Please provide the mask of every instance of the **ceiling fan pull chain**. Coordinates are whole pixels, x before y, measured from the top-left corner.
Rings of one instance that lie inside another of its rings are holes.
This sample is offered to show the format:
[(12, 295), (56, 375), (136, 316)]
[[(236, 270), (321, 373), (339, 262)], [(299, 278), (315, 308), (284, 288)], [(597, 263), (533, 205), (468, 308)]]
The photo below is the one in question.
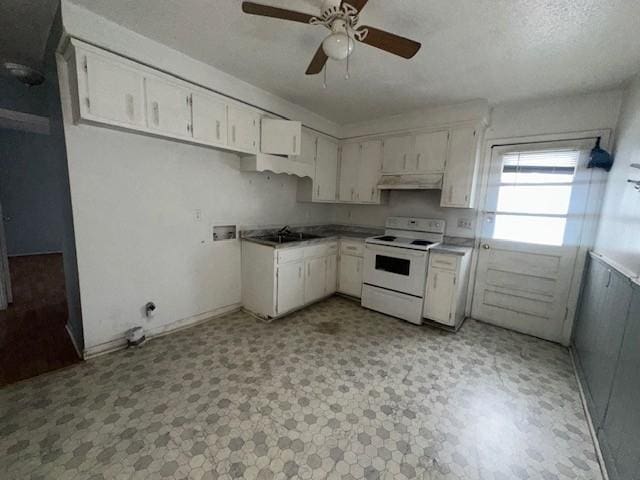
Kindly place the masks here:
[(327, 69), (328, 63), (325, 63), (323, 71), (324, 71), (323, 88), (326, 89), (327, 87)]

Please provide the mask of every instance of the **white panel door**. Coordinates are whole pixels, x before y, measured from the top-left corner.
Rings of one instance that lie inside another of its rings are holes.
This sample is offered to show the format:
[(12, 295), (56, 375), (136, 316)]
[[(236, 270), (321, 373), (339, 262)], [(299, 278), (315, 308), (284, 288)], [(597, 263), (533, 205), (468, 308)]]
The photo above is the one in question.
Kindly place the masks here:
[(305, 274), (306, 276), (304, 282), (304, 302), (309, 303), (319, 299), (325, 296), (326, 280), (326, 268), (325, 257), (318, 257), (305, 260)]
[(380, 178), (382, 166), (382, 145), (381, 141), (369, 141), (361, 144), (360, 153), (360, 161), (356, 194), (356, 201), (361, 202), (379, 202), (380, 192), (377, 187)]
[(325, 258), (326, 264), (326, 278), (325, 295), (330, 295), (336, 292), (337, 286), (337, 255), (332, 255)]
[(453, 308), (455, 290), (456, 276), (455, 272), (444, 270), (430, 268), (428, 272), (424, 312), (426, 318), (445, 324), (454, 326), (455, 322)]
[(362, 269), (363, 259), (360, 257), (349, 255), (340, 255), (339, 276), (339, 285), (338, 283), (339, 292), (355, 297), (360, 298), (362, 293), (362, 285), (363, 281), (362, 274)]
[(421, 173), (440, 173), (444, 172), (449, 136), (449, 131), (441, 131), (418, 134), (415, 138), (415, 146), (413, 162), (410, 167)]
[(475, 173), (476, 165), (476, 150), (477, 145), (476, 130), (472, 127), (456, 128), (451, 131), (449, 147), (449, 154), (446, 162), (443, 183), (443, 188), (441, 200), (441, 206), (467, 208), (472, 200), (471, 195)]
[(192, 93), (192, 130), (194, 139), (208, 144), (225, 146), (227, 142), (227, 107), (225, 102), (220, 98), (212, 94), (200, 93)]
[(301, 135), (302, 127), (301, 122), (294, 121), (263, 118), (261, 122), (261, 146), (260, 151), (263, 153), (278, 155), (289, 155), (296, 156), (300, 155), (301, 147)]
[(327, 201), (335, 201), (336, 196), (338, 169), (338, 145), (324, 138), (319, 137), (317, 141), (317, 150), (314, 185), (315, 185), (314, 193), (314, 200)]
[(412, 150), (413, 136), (404, 135), (406, 136), (389, 137), (384, 139), (383, 144), (383, 173), (398, 173), (406, 171), (409, 167), (409, 158)]
[(549, 340), (565, 343), (569, 338), (563, 338), (570, 291), (572, 284), (582, 229), (589, 182), (584, 176), (589, 151), (593, 146), (593, 141), (573, 141), (510, 146), (493, 149), (485, 203), (473, 301), (472, 316), (477, 319)]
[(277, 314), (279, 315), (300, 307), (304, 304), (304, 296), (305, 292), (304, 283), (304, 262), (300, 261), (279, 266), (277, 270)]
[(360, 145), (356, 143), (342, 145), (339, 187), (339, 200), (342, 202), (352, 202), (356, 201), (356, 191), (358, 182), (360, 159)]
[(234, 149), (249, 153), (256, 153), (258, 149), (259, 131), (259, 116), (252, 111), (239, 107), (230, 105), (228, 108), (228, 146)]
[(182, 86), (164, 79), (151, 76), (145, 76), (145, 89), (147, 109), (147, 125), (150, 130), (178, 137), (191, 137), (190, 127), (191, 123), (190, 92)]
[(136, 69), (114, 59), (108, 58), (95, 54), (78, 50), (80, 55), (78, 67), (79, 72), (80, 110), (83, 117), (121, 125), (145, 126), (144, 93), (144, 82), (142, 74)]

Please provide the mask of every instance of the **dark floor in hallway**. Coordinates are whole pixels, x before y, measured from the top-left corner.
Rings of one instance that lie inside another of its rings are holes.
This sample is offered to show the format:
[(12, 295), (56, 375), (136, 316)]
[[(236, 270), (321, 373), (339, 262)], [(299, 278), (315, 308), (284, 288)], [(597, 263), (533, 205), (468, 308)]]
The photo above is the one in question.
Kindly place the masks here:
[(9, 264), (12, 284), (13, 300), (8, 309), (0, 312), (0, 386), (38, 375), (45, 372), (65, 367), (80, 361), (65, 328), (67, 317), (63, 263), (61, 254), (47, 254), (13, 257), (9, 259)]

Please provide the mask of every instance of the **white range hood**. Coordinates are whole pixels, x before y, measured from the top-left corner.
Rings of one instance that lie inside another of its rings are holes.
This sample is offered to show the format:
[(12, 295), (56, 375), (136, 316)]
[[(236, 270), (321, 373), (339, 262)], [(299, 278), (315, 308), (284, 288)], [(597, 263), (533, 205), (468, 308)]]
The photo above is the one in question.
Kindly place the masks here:
[(442, 189), (443, 174), (401, 174), (399, 175), (383, 175), (378, 183), (377, 188), (381, 190), (417, 190), (438, 189)]

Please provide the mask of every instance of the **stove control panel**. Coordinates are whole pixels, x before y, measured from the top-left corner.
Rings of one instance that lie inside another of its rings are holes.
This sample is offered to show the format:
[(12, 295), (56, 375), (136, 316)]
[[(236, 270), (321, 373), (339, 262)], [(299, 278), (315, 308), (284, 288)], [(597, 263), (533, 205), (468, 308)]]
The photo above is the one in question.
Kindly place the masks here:
[(421, 232), (439, 233), (444, 234), (445, 230), (445, 221), (440, 219), (429, 219), (410, 217), (389, 217), (386, 222), (386, 229), (407, 230)]

